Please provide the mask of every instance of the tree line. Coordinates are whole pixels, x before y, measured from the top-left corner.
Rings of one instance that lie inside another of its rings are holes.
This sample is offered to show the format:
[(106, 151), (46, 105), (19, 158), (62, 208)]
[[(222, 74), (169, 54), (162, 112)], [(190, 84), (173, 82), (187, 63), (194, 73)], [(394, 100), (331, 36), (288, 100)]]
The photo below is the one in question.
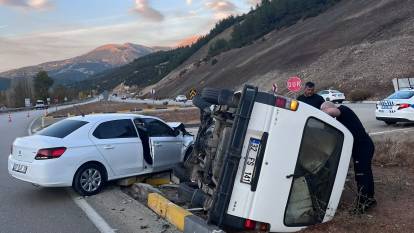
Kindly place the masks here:
[(303, 19), (316, 16), (328, 9), (329, 8), (341, 0), (262, 0), (260, 4), (253, 10), (244, 17), (244, 20), (237, 22), (234, 26), (230, 40), (220, 39), (214, 42), (209, 48), (209, 56), (215, 56), (225, 51), (235, 48), (239, 48), (250, 44), (254, 41), (262, 37), (273, 30), (290, 26)]
[(30, 99), (32, 104), (37, 100), (41, 100), (46, 101), (49, 97), (52, 101), (56, 99), (60, 102), (64, 102), (65, 96), (69, 100), (73, 99), (78, 98), (80, 94), (77, 90), (69, 89), (61, 85), (57, 85), (53, 86), (54, 80), (48, 75), (46, 71), (40, 71), (33, 77), (29, 78), (25, 77), (12, 79), (10, 86), (7, 90), (0, 91), (0, 106), (15, 107), (24, 107), (26, 98)]

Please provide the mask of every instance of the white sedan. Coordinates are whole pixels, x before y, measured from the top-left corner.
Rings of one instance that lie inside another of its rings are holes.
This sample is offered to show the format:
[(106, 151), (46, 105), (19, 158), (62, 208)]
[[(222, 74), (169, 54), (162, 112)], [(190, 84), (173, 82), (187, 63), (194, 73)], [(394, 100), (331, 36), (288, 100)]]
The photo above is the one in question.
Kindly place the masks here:
[(175, 99), (176, 102), (186, 102), (187, 101), (187, 97), (184, 95), (178, 95)]
[(82, 195), (93, 195), (99, 192), (107, 181), (132, 176), (168, 170), (184, 160), (192, 152), (193, 136), (186, 131), (182, 123), (167, 123), (154, 117), (131, 114), (99, 114), (95, 115), (78, 116), (66, 119), (54, 124), (31, 136), (18, 138), (14, 141), (8, 161), (8, 171), (15, 178), (42, 186), (49, 187), (62, 187), (71, 186)]
[(321, 96), (326, 100), (324, 101), (330, 101), (336, 103), (341, 103), (345, 100), (345, 96), (344, 93), (340, 92), (336, 90), (324, 90), (317, 93), (317, 94)]
[(404, 90), (398, 91), (383, 100), (378, 102), (376, 106), (376, 119), (384, 122), (389, 125), (394, 124), (398, 122), (414, 122), (414, 92), (413, 88), (408, 90)]

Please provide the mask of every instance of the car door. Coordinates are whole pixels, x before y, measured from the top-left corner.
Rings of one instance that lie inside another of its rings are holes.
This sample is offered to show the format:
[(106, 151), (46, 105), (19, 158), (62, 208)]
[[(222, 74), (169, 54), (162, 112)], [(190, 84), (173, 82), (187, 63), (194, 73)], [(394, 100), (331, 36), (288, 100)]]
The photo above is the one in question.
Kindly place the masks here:
[(181, 136), (176, 136), (173, 129), (163, 122), (157, 119), (153, 118), (141, 118), (148, 133), (150, 140), (151, 154), (153, 158), (153, 168), (159, 168), (168, 167), (177, 163), (181, 162), (182, 154), (183, 142)]
[(126, 176), (137, 173), (143, 170), (142, 145), (135, 128), (131, 119), (122, 119), (118, 120), (113, 120), (102, 122), (97, 126), (90, 137), (97, 147), (99, 151), (117, 176)]

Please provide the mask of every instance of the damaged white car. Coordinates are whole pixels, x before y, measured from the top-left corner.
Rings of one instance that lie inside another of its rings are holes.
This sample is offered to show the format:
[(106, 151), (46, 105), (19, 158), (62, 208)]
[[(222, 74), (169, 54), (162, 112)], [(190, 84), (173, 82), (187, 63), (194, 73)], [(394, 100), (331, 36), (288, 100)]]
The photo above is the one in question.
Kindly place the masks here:
[(353, 136), (343, 125), (323, 112), (308, 105), (302, 104), (295, 100), (259, 91), (256, 87), (246, 86), (243, 91), (235, 94), (231, 91), (206, 88), (192, 102), (201, 109), (202, 121), (194, 146), (193, 152), (185, 162), (183, 167), (174, 169), (175, 175), (185, 182), (181, 184), (179, 195), (193, 206), (203, 207), (208, 213), (208, 223), (227, 229), (244, 231), (249, 230), (260, 230), (260, 232), (291, 232), (298, 231), (308, 226), (325, 222), (331, 220), (335, 214), (343, 190), (352, 151)]
[(73, 117), (66, 119), (54, 124), (31, 136), (18, 138), (14, 141), (8, 161), (8, 171), (15, 178), (42, 186), (55, 187), (73, 186), (76, 191), (82, 195), (92, 195), (98, 193), (107, 181), (121, 178), (162, 171), (170, 169), (185, 159), (192, 151), (193, 136), (186, 131), (183, 123), (166, 123), (160, 119), (154, 117), (131, 114), (98, 114)]

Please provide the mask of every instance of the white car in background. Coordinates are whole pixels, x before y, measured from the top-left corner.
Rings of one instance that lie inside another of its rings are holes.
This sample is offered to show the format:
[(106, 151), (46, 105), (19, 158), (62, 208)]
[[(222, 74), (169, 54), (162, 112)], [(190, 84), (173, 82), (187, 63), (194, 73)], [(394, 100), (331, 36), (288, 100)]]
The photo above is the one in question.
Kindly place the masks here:
[(8, 160), (8, 171), (15, 178), (42, 186), (49, 187), (60, 187), (71, 186), (82, 195), (93, 195), (99, 192), (107, 181), (121, 178), (167, 170), (184, 160), (192, 150), (193, 136), (186, 131), (182, 123), (166, 123), (158, 118), (131, 114), (99, 114), (95, 115), (78, 116), (66, 119), (52, 125), (31, 136), (18, 138), (13, 143), (11, 153)]
[(47, 109), (48, 107), (43, 100), (37, 100), (35, 106), (33, 107), (37, 110), (42, 109)]
[(397, 123), (398, 122), (414, 122), (414, 89), (409, 89), (407, 90), (401, 90), (396, 92), (385, 99), (381, 101), (377, 102), (376, 107), (375, 115), (377, 120), (383, 121), (388, 125)]
[(340, 92), (336, 90), (321, 90), (323, 91), (319, 91), (317, 94), (321, 96), (326, 100), (324, 101), (330, 101), (336, 103), (341, 103), (345, 100), (345, 96), (344, 93)]
[(176, 102), (186, 102), (187, 101), (187, 97), (184, 95), (178, 95), (175, 99)]

